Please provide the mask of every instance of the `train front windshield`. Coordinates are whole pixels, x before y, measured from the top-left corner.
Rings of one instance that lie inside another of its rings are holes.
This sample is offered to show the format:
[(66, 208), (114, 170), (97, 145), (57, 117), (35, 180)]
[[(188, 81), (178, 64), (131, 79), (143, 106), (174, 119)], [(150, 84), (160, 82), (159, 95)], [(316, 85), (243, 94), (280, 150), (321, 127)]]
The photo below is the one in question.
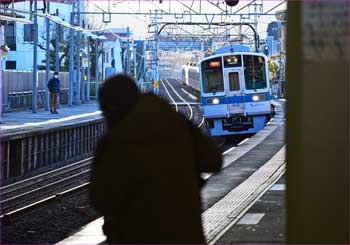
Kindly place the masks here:
[(224, 92), (224, 85), (222, 67), (222, 63), (221, 57), (216, 58), (212, 59), (202, 62), (201, 68), (202, 72), (202, 83), (203, 93), (211, 93)]
[(265, 61), (264, 57), (260, 56), (250, 55), (243, 55), (244, 66), (245, 86), (247, 90), (250, 90), (263, 89), (267, 88), (267, 81), (266, 70)]

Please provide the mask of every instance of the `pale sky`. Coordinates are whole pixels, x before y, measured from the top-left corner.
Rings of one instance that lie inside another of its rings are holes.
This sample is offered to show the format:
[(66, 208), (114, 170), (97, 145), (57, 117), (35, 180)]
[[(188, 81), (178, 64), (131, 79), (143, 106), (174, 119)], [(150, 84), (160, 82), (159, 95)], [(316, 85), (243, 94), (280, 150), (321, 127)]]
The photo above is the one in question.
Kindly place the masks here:
[[(133, 35), (135, 39), (144, 39), (147, 35), (148, 24), (150, 23), (150, 17), (147, 15), (138, 15), (132, 14), (138, 12), (148, 13), (152, 10), (162, 10), (166, 12), (172, 11), (170, 12), (182, 13), (185, 11), (195, 13), (185, 6), (192, 6), (194, 11), (199, 12), (201, 6), (201, 11), (205, 13), (218, 13), (222, 12), (219, 8), (227, 10), (229, 13), (233, 13), (252, 2), (253, 1), (241, 0), (239, 1), (238, 5), (231, 8), (226, 5), (223, 0), (212, 0), (213, 5), (205, 0), (200, 1), (198, 0), (178, 0), (164, 0), (160, 5), (159, 0), (149, 1), (140, 1), (136, 0), (130, 1), (116, 1), (110, 0), (110, 12), (129, 13), (128, 15), (112, 15), (112, 21), (107, 26), (107, 28), (122, 27), (130, 27), (134, 35)], [(280, 4), (277, 8), (268, 13), (273, 14), (279, 10), (285, 10), (287, 7), (287, 2), (279, 1), (261, 0), (255, 2), (262, 5), (262, 12), (264, 13)], [(173, 17), (165, 16), (160, 20), (163, 22), (167, 21), (172, 22), (176, 21), (181, 22), (197, 22), (195, 21), (206, 22), (212, 19), (211, 15), (206, 16), (193, 16), (192, 19), (188, 17), (174, 19)], [(260, 38), (265, 38), (268, 23), (277, 19), (273, 16), (260, 16), (258, 19), (258, 31)], [(214, 22), (239, 22), (239, 16), (234, 16), (233, 15), (226, 17), (215, 17)], [(88, 1), (91, 2), (106, 10), (108, 9), (108, 1)], [(241, 14), (253, 13), (255, 7), (247, 7), (238, 12)], [(254, 20), (252, 16), (251, 19), (246, 19), (246, 22), (253, 22)]]

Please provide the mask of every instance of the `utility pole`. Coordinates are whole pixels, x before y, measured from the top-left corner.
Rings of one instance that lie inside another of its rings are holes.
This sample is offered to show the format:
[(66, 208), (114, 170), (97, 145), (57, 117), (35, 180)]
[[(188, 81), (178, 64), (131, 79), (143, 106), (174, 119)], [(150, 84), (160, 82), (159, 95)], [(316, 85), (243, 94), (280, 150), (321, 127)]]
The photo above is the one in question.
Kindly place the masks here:
[(137, 81), (137, 47), (135, 41), (134, 43), (134, 39), (132, 42), (133, 50), (133, 72), (135, 81)]
[(97, 102), (98, 98), (99, 79), (98, 58), (98, 44), (99, 46), (98, 38), (95, 38), (95, 98)]
[(130, 30), (128, 26), (127, 29), (127, 50), (126, 54), (127, 58), (126, 56), (127, 75), (130, 76), (131, 74), (130, 59)]
[[(60, 34), (60, 28), (61, 28), (59, 24), (56, 24), (55, 33), (55, 64), (55, 71), (58, 72), (59, 72), (59, 67), (60, 65), (59, 60), (60, 62), (59, 51)], [(57, 8), (56, 10), (56, 16), (60, 15), (59, 14), (59, 10)], [(49, 0), (48, 3), (49, 5)]]
[[(81, 57), (80, 44), (81, 34), (79, 30), (76, 34), (75, 47), (75, 54), (77, 58), (76, 61), (77, 72), (76, 91), (76, 101), (75, 103), (79, 105), (80, 103), (81, 105), (81, 97), (80, 93), (81, 87), (81, 70), (82, 72), (81, 65)], [(79, 17), (79, 22), (78, 26), (80, 26), (80, 14)], [(80, 1), (78, 1), (78, 4), (80, 10)]]
[[(76, 71), (74, 65), (74, 30), (72, 29), (70, 29), (70, 55), (69, 60), (70, 60), (69, 64), (70, 64), (69, 70), (70, 80), (69, 85), (68, 104), (70, 106), (72, 106), (73, 102), (74, 94), (74, 80), (76, 79), (76, 75), (75, 73)], [(71, 15), (71, 23), (73, 23), (73, 15)]]
[[(81, 79), (80, 70), (80, 32), (75, 32), (72, 28), (70, 31), (70, 79), (69, 98), (68, 103), (71, 107), (74, 101), (75, 104), (80, 104), (80, 85)], [(80, 14), (75, 14), (80, 12), (80, 0), (72, 0), (71, 3), (72, 3), (71, 24), (75, 26), (80, 26)]]
[[(60, 32), (61, 28), (59, 24), (56, 24), (55, 33), (55, 71), (58, 72), (59, 72), (60, 60), (59, 50), (60, 36)], [(57, 107), (59, 107), (60, 101), (60, 96), (57, 96)], [(60, 15), (59, 14), (59, 10), (57, 8), (56, 10), (56, 16)], [(48, 3), (49, 5), (49, 0)]]
[[(83, 47), (80, 51), (82, 65), (81, 66), (81, 92), (80, 99), (83, 104), (85, 102), (85, 98), (86, 90), (85, 91), (86, 85), (86, 70), (85, 63), (84, 63), (86, 58), (87, 58), (85, 51), (86, 45), (86, 36), (85, 34), (82, 35)], [(84, 26), (83, 27), (84, 29)]]
[(91, 73), (90, 68), (91, 70), (90, 62), (91, 64), (90, 49), (90, 37), (87, 37), (87, 58), (88, 60), (87, 75), (86, 92), (86, 96), (85, 100), (88, 101), (90, 100), (90, 89), (91, 77)]
[(102, 57), (101, 61), (102, 59), (101, 70), (102, 68), (101, 75), (101, 79), (103, 82), (105, 77), (104, 74), (105, 76), (105, 71), (104, 66), (105, 60), (104, 47), (104, 43), (102, 40), (101, 44), (102, 48), (101, 46), (102, 54), (101, 52)]
[(34, 18), (33, 33), (34, 37), (33, 50), (33, 77), (32, 100), (32, 113), (37, 113), (37, 103), (38, 87), (38, 83), (37, 60), (37, 53), (38, 33), (38, 27), (37, 14), (36, 16), (37, 10), (37, 5), (38, 1), (35, 1), (34, 4)]
[[(45, 83), (44, 81), (45, 87), (45, 111), (48, 111), (49, 109), (49, 105), (50, 101), (49, 97), (49, 93), (48, 89), (47, 84), (50, 78), (50, 21), (47, 17), (45, 21), (46, 23), (46, 70)], [(50, 9), (50, 3), (51, 2), (47, 1), (46, 12), (49, 13)]]

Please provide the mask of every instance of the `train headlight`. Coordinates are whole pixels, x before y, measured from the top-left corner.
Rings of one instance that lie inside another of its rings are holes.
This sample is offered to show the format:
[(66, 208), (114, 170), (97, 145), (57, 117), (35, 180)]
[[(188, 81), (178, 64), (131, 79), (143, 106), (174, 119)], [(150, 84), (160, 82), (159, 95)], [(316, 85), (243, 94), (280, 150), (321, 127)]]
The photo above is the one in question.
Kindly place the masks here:
[(266, 95), (264, 94), (257, 94), (252, 96), (252, 101), (254, 102), (261, 101), (265, 101), (266, 99)]
[(208, 105), (216, 105), (220, 104), (220, 99), (218, 98), (207, 98), (207, 100), (206, 101)]
[(258, 95), (254, 95), (252, 98), (253, 101), (259, 101), (259, 96)]
[(214, 98), (213, 100), (212, 98), (212, 104), (215, 104), (216, 105), (220, 103), (220, 100), (218, 98)]

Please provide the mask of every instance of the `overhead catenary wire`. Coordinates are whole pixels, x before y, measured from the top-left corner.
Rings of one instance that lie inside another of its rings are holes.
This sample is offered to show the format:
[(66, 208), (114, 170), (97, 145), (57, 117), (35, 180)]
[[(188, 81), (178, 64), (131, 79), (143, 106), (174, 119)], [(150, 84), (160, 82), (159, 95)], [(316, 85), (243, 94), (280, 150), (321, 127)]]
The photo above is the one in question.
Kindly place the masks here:
[[(73, 29), (77, 31), (88, 32), (100, 32), (105, 30), (105, 28), (101, 29), (86, 29), (78, 26), (74, 26), (60, 18), (60, 17), (48, 14), (49, 13), (36, 13), (25, 10), (18, 9), (12, 8), (12, 12), (15, 12), (27, 14), (31, 14), (39, 17), (46, 18), (55, 23), (70, 29)], [(4, 9), (0, 7), (0, 11), (4, 11)]]

